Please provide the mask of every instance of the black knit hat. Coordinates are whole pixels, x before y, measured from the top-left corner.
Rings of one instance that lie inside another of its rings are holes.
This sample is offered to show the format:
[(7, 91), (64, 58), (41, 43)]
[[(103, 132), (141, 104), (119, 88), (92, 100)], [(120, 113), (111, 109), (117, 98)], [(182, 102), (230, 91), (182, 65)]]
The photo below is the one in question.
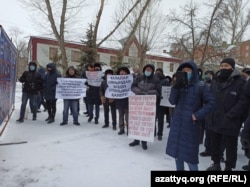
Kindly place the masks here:
[(155, 71), (157, 72), (158, 71), (162, 73), (163, 75), (163, 69), (161, 68), (157, 68)]
[(108, 69), (106, 70), (105, 70), (104, 74), (107, 75), (108, 74), (112, 74), (113, 76), (114, 73), (112, 69)]
[(128, 74), (130, 74), (130, 70), (126, 67), (120, 67), (119, 69), (118, 67), (117, 74), (118, 76), (120, 73), (120, 71), (124, 71)]
[(229, 64), (234, 70), (235, 68), (235, 60), (232, 58), (224, 58), (221, 62), (220, 64), (225, 63)]

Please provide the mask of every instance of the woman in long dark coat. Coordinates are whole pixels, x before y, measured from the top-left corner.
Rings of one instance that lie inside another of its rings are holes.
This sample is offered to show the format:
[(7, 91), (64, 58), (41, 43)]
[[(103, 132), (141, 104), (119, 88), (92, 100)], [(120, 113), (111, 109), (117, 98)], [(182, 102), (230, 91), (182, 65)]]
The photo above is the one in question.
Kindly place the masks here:
[(166, 154), (170, 155), (170, 156), (175, 158), (176, 162), (176, 170), (184, 170), (184, 161), (188, 164), (190, 170), (198, 170), (198, 165), (199, 161), (198, 157), (199, 151), (199, 135), (200, 131), (199, 122), (201, 120), (211, 111), (212, 111), (215, 105), (215, 100), (212, 94), (207, 85), (201, 85), (196, 64), (192, 61), (188, 61), (182, 63), (177, 70), (177, 72), (182, 71), (185, 76), (183, 80), (179, 79), (178, 72), (176, 75), (176, 83), (172, 87), (170, 95), (169, 100), (171, 104), (175, 105), (174, 112), (171, 121), (170, 130), (166, 150)]

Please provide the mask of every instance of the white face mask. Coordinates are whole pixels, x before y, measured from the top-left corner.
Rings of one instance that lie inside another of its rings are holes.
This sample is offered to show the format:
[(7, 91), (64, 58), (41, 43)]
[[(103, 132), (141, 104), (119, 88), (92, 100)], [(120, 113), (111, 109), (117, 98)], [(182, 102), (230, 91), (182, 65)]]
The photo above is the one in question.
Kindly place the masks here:
[(147, 77), (151, 76), (152, 72), (148, 71), (146, 71), (145, 70), (144, 75)]
[(29, 67), (30, 71), (34, 71), (36, 67), (34, 65), (30, 65)]

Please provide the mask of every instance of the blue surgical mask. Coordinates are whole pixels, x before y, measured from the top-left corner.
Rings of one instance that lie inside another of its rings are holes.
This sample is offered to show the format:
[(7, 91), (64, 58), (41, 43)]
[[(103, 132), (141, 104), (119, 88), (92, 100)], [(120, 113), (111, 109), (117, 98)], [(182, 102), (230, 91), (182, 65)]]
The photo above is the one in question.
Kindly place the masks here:
[(30, 65), (29, 67), (30, 71), (33, 71), (37, 68), (33, 65)]
[(187, 72), (187, 78), (189, 82), (192, 76), (192, 72)]
[(151, 76), (152, 72), (148, 71), (146, 71), (145, 70), (144, 75), (147, 77)]

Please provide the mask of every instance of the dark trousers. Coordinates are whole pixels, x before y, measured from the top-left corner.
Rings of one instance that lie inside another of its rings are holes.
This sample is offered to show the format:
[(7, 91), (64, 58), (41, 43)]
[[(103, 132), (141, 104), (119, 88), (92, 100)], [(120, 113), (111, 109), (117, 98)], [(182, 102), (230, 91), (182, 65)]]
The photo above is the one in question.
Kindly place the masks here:
[(46, 105), (49, 117), (50, 118), (54, 119), (56, 112), (56, 104), (57, 100), (55, 99), (53, 100), (46, 100)]
[(85, 104), (86, 111), (88, 114), (88, 106), (87, 101), (87, 97), (84, 97), (83, 100), (84, 104)]
[(120, 108), (118, 109), (119, 117), (119, 128), (120, 130), (124, 130), (125, 128), (126, 125), (128, 130), (128, 124), (129, 126), (128, 121), (128, 109)]
[(37, 99), (38, 95), (34, 95), (23, 92), (22, 95), (22, 102), (20, 112), (20, 119), (24, 119), (24, 113), (25, 115), (26, 106), (29, 99), (31, 111), (33, 113), (33, 117), (36, 117), (37, 113)]
[(235, 168), (237, 159), (237, 150), (238, 140), (238, 136), (229, 136), (220, 134), (213, 131), (211, 131), (211, 149), (212, 159), (215, 164), (219, 164), (220, 163), (221, 155), (221, 150), (222, 146), (221, 142), (223, 141), (225, 146), (226, 154), (226, 167), (231, 168)]
[[(211, 140), (211, 132), (212, 134), (211, 129), (210, 131), (207, 127), (205, 130), (205, 139), (204, 143), (205, 151), (209, 153), (211, 153), (211, 147), (213, 146)], [(220, 155), (222, 158), (225, 150), (225, 146), (223, 138), (222, 139), (221, 144)], [(217, 143), (218, 145), (218, 142)]]
[(157, 134), (158, 136), (162, 136), (163, 135), (164, 123), (164, 115), (170, 112), (168, 112), (169, 110), (169, 108), (164, 106), (160, 106), (158, 105), (156, 109), (156, 115), (158, 122), (158, 130)]
[(107, 103), (107, 102), (103, 104), (104, 112), (104, 121), (105, 125), (109, 125), (109, 114), (111, 111), (112, 125), (115, 126), (116, 126), (117, 117), (116, 116), (116, 104), (115, 102), (109, 103)]
[(40, 108), (42, 104), (45, 110), (46, 108), (46, 100), (45, 102), (43, 94), (41, 91), (40, 94), (38, 96), (38, 102), (37, 100), (38, 104), (37, 109), (41, 109)]

